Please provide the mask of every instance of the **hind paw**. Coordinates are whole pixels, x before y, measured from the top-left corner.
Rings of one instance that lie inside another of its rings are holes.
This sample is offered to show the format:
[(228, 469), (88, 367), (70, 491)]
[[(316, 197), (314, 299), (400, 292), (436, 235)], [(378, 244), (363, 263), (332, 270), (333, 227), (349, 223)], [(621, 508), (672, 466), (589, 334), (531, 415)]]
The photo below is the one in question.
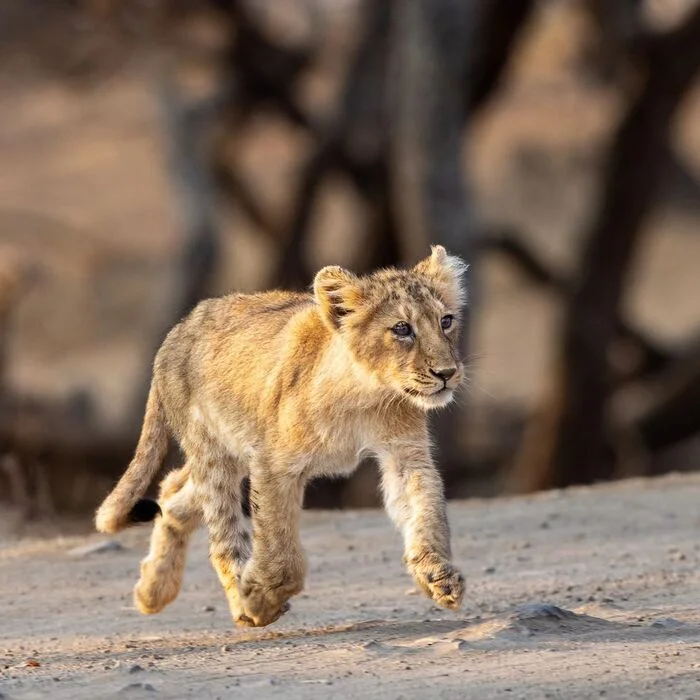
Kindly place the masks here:
[(147, 558), (141, 563), (141, 577), (134, 587), (133, 592), (133, 598), (135, 606), (142, 614), (151, 615), (159, 612), (176, 599), (179, 593), (182, 579), (182, 567), (171, 566), (169, 570), (163, 570), (162, 562), (160, 567), (154, 562)]
[(254, 572), (244, 574), (239, 585), (240, 605), (243, 613), (236, 618), (236, 623), (240, 625), (254, 627), (266, 626), (276, 621), (290, 609), (289, 599), (301, 591), (303, 587), (303, 580), (302, 576), (285, 575), (280, 581), (273, 584), (270, 583), (271, 577)]

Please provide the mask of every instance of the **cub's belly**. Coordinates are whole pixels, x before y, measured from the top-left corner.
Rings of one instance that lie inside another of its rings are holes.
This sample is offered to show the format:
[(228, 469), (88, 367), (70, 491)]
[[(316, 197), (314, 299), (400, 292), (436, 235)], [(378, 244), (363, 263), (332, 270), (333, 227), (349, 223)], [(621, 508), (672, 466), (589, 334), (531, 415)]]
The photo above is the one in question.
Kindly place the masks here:
[(363, 458), (370, 456), (364, 449), (354, 453), (338, 455), (328, 455), (311, 460), (307, 472), (308, 478), (313, 478), (325, 476), (332, 477), (341, 477), (348, 476), (356, 470)]
[(190, 418), (192, 425), (201, 430), (223, 450), (233, 457), (251, 457), (260, 447), (260, 437), (257, 432), (253, 421), (243, 413), (232, 408), (226, 411), (222, 411), (211, 405), (204, 408), (199, 405), (193, 405), (190, 411)]

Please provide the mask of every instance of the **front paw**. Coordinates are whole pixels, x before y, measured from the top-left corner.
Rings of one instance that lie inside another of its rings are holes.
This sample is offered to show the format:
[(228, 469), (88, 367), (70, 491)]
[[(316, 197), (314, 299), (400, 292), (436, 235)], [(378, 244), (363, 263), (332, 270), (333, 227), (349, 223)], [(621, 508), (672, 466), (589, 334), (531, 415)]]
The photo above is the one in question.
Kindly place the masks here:
[(464, 577), (450, 562), (434, 553), (427, 552), (411, 558), (407, 558), (407, 566), (414, 579), (423, 592), (435, 602), (440, 607), (456, 610), (461, 606), (464, 593)]

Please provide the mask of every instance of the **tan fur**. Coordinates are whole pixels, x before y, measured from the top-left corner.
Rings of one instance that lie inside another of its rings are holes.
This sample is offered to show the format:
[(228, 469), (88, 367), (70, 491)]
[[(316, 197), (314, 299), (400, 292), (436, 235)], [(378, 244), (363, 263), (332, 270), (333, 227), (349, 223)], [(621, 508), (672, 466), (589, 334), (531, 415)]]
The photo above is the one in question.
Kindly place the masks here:
[[(315, 277), (313, 295), (278, 292), (230, 296), (205, 301), (170, 332), (157, 354), (142, 435), (132, 464), (96, 514), (97, 530), (113, 533), (129, 524), (129, 514), (159, 467), (166, 447), (166, 428), (176, 436), (186, 456), (186, 465), (163, 480), (160, 499), (162, 514), (156, 521), (149, 555), (142, 564), (141, 579), (135, 589), (135, 603), (145, 613), (157, 612), (174, 599), (180, 588), (188, 539), (201, 517), (209, 530), (211, 561), (226, 592), (235, 622), (251, 626), (269, 625), (287, 610), (289, 598), (302, 590), (306, 568), (298, 529), (305, 484), (314, 476), (351, 474), (363, 454), (374, 454), (379, 461), (386, 508), (404, 536), (406, 566), (422, 590), (442, 607), (459, 608), (463, 594), (463, 578), (450, 562), (450, 546), (442, 484), (431, 457), (426, 411), (449, 404), (464, 372), (456, 352), (460, 307), (464, 300), (463, 263), (435, 245), (430, 256), (411, 270), (387, 269), (362, 278), (338, 267), (325, 267)], [(252, 545), (245, 529), (241, 507), (241, 480), (248, 474), (251, 481)], [(393, 327), (400, 322), (408, 322), (414, 331), (411, 337), (399, 337)], [(444, 331), (440, 319), (453, 314), (453, 327)]]

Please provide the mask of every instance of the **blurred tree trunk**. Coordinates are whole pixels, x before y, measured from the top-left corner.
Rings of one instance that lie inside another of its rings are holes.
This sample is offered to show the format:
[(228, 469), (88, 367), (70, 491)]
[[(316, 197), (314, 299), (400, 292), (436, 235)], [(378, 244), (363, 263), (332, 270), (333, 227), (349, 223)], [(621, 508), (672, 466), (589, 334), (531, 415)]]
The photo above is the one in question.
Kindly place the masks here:
[(592, 482), (612, 476), (614, 466), (606, 419), (607, 402), (612, 388), (612, 379), (608, 356), (611, 344), (620, 325), (620, 307), (630, 262), (641, 237), (644, 220), (651, 208), (670, 155), (669, 135), (673, 116), (700, 65), (700, 8), (693, 13), (682, 27), (666, 35), (647, 38), (641, 46), (646, 62), (646, 76), (638, 95), (633, 101), (616, 134), (603, 180), (601, 205), (586, 240), (579, 279), (568, 304), (562, 335), (558, 373), (552, 393), (528, 430), (513, 476), (516, 489), (527, 490)]
[(521, 31), (531, 17), (536, 5), (535, 0), (473, 0), (473, 19), (474, 27), (470, 34), (471, 42), (465, 47), (469, 55), (469, 63), (464, 86), (465, 106), (469, 116), (485, 104), (500, 85), (502, 77)]
[(395, 4), (392, 31), (393, 60), (388, 85), (391, 103), (390, 154), (392, 198), (402, 235), (402, 258), (412, 263), (425, 256), (430, 243), (439, 243), (470, 261), (473, 247), (471, 226), (462, 166), (463, 120), (466, 98), (465, 92), (454, 88), (466, 84), (469, 65), (469, 45), (473, 11), (470, 4), (454, 0), (397, 0)]
[[(157, 352), (168, 331), (194, 308), (199, 301), (209, 295), (220, 251), (220, 244), (215, 222), (216, 192), (213, 173), (206, 152), (206, 139), (216, 115), (208, 101), (188, 103), (179, 92), (171, 75), (162, 74), (160, 85), (160, 103), (167, 148), (167, 163), (173, 190), (173, 199), (179, 210), (183, 243), (174, 261), (171, 293), (162, 312), (160, 325), (154, 331), (153, 356)], [(146, 365), (135, 394), (133, 407), (128, 413), (131, 422), (126, 428), (125, 445), (133, 444), (140, 432), (144, 409), (150, 388), (152, 372), (152, 356)]]

